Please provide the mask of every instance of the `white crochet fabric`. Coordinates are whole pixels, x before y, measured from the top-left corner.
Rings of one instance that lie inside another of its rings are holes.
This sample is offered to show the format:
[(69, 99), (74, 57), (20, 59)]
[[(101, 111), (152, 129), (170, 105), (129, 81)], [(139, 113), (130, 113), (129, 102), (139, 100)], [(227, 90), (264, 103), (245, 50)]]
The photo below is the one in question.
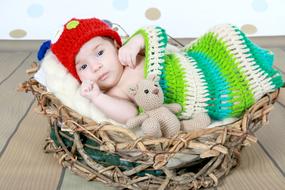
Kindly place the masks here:
[(274, 86), (271, 81), (271, 80), (264, 71), (262, 71), (259, 65), (255, 65), (255, 62), (253, 58), (250, 58), (250, 53), (249, 55), (250, 50), (244, 45), (245, 43), (236, 27), (233, 28), (232, 26), (228, 24), (223, 24), (225, 25), (218, 25), (212, 28), (210, 31), (217, 35), (219, 39), (224, 39), (225, 42), (229, 48), (230, 49), (231, 49), (234, 56), (240, 63), (239, 67), (247, 76), (248, 78), (251, 74), (252, 79), (249, 82), (251, 89), (255, 89), (253, 91), (255, 101), (259, 100), (262, 96), (268, 92), (274, 91)]

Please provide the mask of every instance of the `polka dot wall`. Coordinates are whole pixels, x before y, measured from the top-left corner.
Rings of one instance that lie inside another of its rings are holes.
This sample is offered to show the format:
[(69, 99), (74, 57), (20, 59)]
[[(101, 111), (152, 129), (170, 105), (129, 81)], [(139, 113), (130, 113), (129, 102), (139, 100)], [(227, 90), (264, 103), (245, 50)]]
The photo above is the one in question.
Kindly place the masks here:
[[(46, 32), (45, 27), (51, 26), (46, 30), (50, 32), (52, 28), (59, 28), (67, 18), (74, 17), (89, 17), (93, 16), (104, 19), (111, 25), (113, 21), (122, 25), (129, 32), (142, 25), (160, 25), (170, 30), (173, 37), (196, 37), (204, 32), (206, 28), (219, 23), (232, 22), (248, 35), (255, 35), (259, 36), (264, 35), (281, 35), (285, 33), (285, 28), (273, 28), (272, 20), (267, 16), (275, 14), (282, 16), (276, 21), (277, 16), (274, 16), (274, 22), (278, 23), (282, 23), (285, 18), (285, 14), (280, 7), (285, 7), (285, 1), (271, 0), (253, 0), (247, 1), (243, 0), (234, 5), (226, 0), (219, 0), (224, 7), (208, 4), (212, 9), (205, 13), (197, 15), (196, 13), (202, 13), (203, 9), (202, 1), (186, 0), (181, 0), (179, 4), (174, 4), (173, 1), (155, 0), (142, 1), (130, 0), (111, 0), (107, 1), (93, 0), (85, 0), (79, 9), (75, 1), (66, 8), (67, 0), (60, 1), (52, 0), (46, 2), (38, 0), (28, 0), (19, 6), (18, 10), (8, 11), (14, 9), (16, 0), (10, 0), (12, 3), (6, 3), (0, 2), (0, 16), (6, 19), (16, 18), (11, 22), (5, 22), (4, 26), (0, 32), (0, 39), (47, 39), (52, 37), (51, 34)], [(229, 11), (222, 14), (227, 8)], [(207, 25), (203, 29), (202, 25)], [(58, 5), (53, 9), (55, 4)], [(238, 9), (243, 11), (236, 11)]]
[(42, 16), (44, 11), (44, 7), (40, 4), (32, 4), (28, 7), (27, 12), (28, 16), (35, 18)]

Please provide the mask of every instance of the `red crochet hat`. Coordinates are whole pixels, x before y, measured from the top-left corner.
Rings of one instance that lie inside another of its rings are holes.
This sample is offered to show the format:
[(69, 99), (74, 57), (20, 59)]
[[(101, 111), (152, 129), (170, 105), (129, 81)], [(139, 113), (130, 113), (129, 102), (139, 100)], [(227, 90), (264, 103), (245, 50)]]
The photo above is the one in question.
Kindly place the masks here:
[(51, 47), (51, 51), (55, 54), (58, 59), (76, 79), (80, 81), (76, 71), (75, 64), (75, 57), (84, 43), (88, 42), (92, 38), (98, 36), (103, 36), (110, 37), (115, 40), (121, 46), (122, 44), (121, 39), (118, 33), (109, 27), (109, 25), (102, 21), (96, 18), (84, 19), (79, 19), (73, 18), (65, 24), (62, 30), (58, 35), (60, 35), (56, 42), (52, 42)]

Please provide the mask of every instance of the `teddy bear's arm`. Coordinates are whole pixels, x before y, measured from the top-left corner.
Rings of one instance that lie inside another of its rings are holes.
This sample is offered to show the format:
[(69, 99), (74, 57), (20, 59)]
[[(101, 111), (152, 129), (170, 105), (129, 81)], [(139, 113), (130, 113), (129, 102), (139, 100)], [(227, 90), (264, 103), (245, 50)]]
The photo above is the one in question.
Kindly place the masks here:
[(148, 117), (149, 116), (145, 114), (141, 114), (137, 116), (128, 120), (126, 124), (126, 127), (129, 128), (134, 128), (138, 126), (142, 125), (143, 121), (147, 119)]
[(182, 109), (181, 105), (177, 103), (173, 103), (169, 104), (164, 104), (165, 107), (169, 109), (172, 113), (177, 113), (181, 111)]

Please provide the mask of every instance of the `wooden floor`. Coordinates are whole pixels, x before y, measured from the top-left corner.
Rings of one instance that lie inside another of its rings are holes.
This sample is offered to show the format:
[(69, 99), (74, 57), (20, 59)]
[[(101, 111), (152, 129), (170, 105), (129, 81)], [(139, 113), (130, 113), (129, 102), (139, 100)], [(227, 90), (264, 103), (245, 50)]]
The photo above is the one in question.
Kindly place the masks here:
[[(62, 169), (56, 160), (50, 155), (45, 154), (42, 149), (45, 137), (48, 135), (48, 124), (46, 118), (34, 112), (35, 102), (33, 98), (30, 94), (19, 93), (15, 91), (19, 84), (26, 79), (25, 71), (36, 58), (35, 52), (28, 52), (24, 51), (18, 52), (1, 51), (0, 54), (0, 137), (0, 189), (7, 190), (27, 189), (30, 190), (57, 189), (70, 190), (113, 189), (109, 187), (96, 182), (88, 182), (64, 169)], [(241, 165), (232, 171), (218, 187), (211, 189), (226, 190), (278, 190), (285, 189), (285, 89), (282, 90), (279, 100), (270, 116), (270, 124), (257, 132), (258, 143), (244, 149), (242, 153)], [(275, 67), (285, 75), (285, 49), (279, 48), (271, 48), (276, 56)]]

